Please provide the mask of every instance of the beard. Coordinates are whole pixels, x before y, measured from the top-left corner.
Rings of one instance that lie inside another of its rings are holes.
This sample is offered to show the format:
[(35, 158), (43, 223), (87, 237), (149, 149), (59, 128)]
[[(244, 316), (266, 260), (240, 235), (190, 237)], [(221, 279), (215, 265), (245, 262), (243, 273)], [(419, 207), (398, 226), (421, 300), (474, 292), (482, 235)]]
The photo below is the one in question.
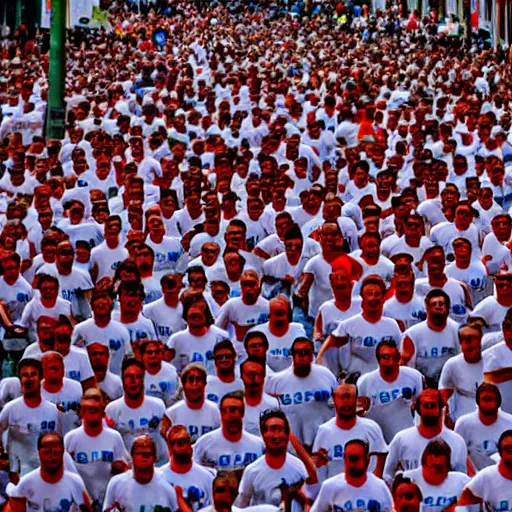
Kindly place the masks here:
[(349, 468), (347, 472), (353, 478), (360, 478), (365, 474), (366, 470), (365, 468)]
[(432, 427), (437, 425), (439, 421), (439, 416), (429, 416), (426, 415), (422, 416), (422, 421), (424, 425), (428, 427)]
[(187, 453), (179, 453), (177, 454), (173, 454), (172, 458), (179, 464), (186, 464), (190, 463), (191, 459), (191, 455)]

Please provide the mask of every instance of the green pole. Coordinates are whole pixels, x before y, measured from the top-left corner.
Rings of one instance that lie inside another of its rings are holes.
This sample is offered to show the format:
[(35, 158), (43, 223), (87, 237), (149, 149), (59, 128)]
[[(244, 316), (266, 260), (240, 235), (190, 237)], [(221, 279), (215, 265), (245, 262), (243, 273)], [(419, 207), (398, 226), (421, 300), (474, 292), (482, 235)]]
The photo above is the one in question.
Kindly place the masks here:
[(22, 15), (23, 3), (22, 5), (23, 0), (16, 0), (15, 21), (15, 29), (19, 28), (19, 27), (22, 23)]
[(65, 135), (65, 109), (64, 105), (65, 85), (66, 59), (66, 16), (67, 0), (52, 0), (52, 10), (50, 32), (49, 86), (48, 99), (48, 106), (46, 124), (46, 136), (50, 139), (63, 139)]

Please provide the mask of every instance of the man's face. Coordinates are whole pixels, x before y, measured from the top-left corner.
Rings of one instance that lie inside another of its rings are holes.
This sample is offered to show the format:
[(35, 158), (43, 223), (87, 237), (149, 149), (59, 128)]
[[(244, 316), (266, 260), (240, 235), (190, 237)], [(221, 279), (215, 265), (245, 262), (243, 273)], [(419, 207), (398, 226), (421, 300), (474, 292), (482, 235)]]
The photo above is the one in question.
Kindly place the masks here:
[(256, 303), (259, 293), (259, 281), (254, 277), (250, 276), (246, 276), (240, 281), (241, 293), (242, 297), (245, 304), (252, 305)]
[(41, 465), (48, 473), (55, 474), (60, 470), (63, 464), (64, 450), (62, 444), (56, 434), (55, 436), (51, 435), (44, 438), (38, 453)]
[(191, 306), (188, 312), (187, 319), (187, 323), (190, 328), (200, 329), (205, 327), (207, 322), (205, 307), (204, 303), (198, 303)]
[(53, 334), (54, 322), (49, 321), (43, 319), (38, 322), (37, 329), (37, 336), (39, 341), (46, 345), (50, 345), (53, 344)]
[(507, 436), (502, 440), (501, 447), (501, 460), (504, 465), (508, 470), (512, 470), (512, 436)]
[(58, 283), (53, 281), (46, 281), (41, 285), (40, 289), (41, 297), (45, 300), (51, 301), (52, 300), (56, 300), (58, 294), (59, 288)]
[(494, 218), (491, 222), (492, 229), (499, 241), (505, 242), (509, 240), (512, 232), (512, 224), (508, 218), (504, 216), (500, 216)]
[(400, 354), (397, 348), (385, 346), (381, 346), (379, 354), (379, 366), (384, 373), (390, 373), (395, 370), (399, 367), (400, 359)]
[(229, 398), (224, 400), (220, 409), (222, 426), (231, 434), (236, 434), (242, 431), (243, 426), (244, 408), (243, 400), (233, 398)]
[(155, 464), (156, 457), (153, 449), (149, 443), (140, 443), (134, 448), (132, 456), (133, 464), (134, 468), (141, 470), (147, 470)]
[(190, 287), (194, 290), (200, 291), (204, 291), (204, 290), (206, 286), (206, 278), (205, 276), (202, 272), (198, 271), (196, 272), (190, 272), (188, 279), (190, 284)]
[(101, 345), (98, 342), (88, 349), (88, 353), (91, 365), (94, 371), (106, 372), (108, 368), (109, 360), (109, 350), (107, 346)]
[(200, 371), (196, 370), (190, 370), (185, 378), (182, 383), (184, 392), (186, 398), (189, 402), (196, 403), (200, 402), (204, 399), (205, 393), (206, 383), (204, 375)]
[(432, 318), (436, 319), (440, 322), (444, 321), (448, 316), (448, 310), (445, 298), (441, 296), (437, 296), (430, 299), (426, 305), (427, 311), (427, 315)]
[(476, 361), (480, 360), (481, 354), (481, 337), (480, 333), (476, 330), (468, 327), (464, 327), (459, 331), (459, 335), (461, 347), (462, 352), (467, 360), (472, 361)]
[(380, 245), (377, 239), (372, 237), (368, 236), (362, 239), (361, 246), (362, 254), (366, 257), (371, 259), (379, 257), (380, 253)]
[(289, 239), (284, 242), (285, 248), (286, 253), (289, 261), (293, 262), (297, 262), (302, 254), (303, 246), (303, 241), (299, 238), (292, 238), (294, 239)]
[(80, 416), (83, 422), (87, 424), (92, 427), (95, 426), (99, 426), (103, 420), (104, 411), (105, 407), (99, 400), (89, 398), (87, 399), (83, 399), (80, 406)]
[(235, 365), (236, 359), (235, 355), (229, 348), (224, 348), (217, 351), (214, 356), (215, 366), (218, 371), (225, 372), (234, 372)]
[(219, 246), (215, 244), (211, 243), (204, 243), (201, 249), (201, 254), (202, 260), (205, 265), (209, 267), (215, 264), (218, 258), (220, 250)]
[(281, 418), (269, 418), (264, 425), (265, 431), (262, 435), (266, 451), (272, 454), (277, 454), (286, 452), (288, 447), (289, 435), (286, 431), (286, 426), (284, 420)]
[(142, 273), (146, 273), (150, 272), (153, 268), (153, 258), (150, 251), (144, 248), (137, 251), (135, 258), (136, 263), (139, 269)]
[(32, 366), (26, 366), (21, 369), (20, 374), (20, 381), (23, 394), (36, 392), (36, 390), (40, 388), (40, 378), (39, 373), (37, 368)]
[(324, 251), (331, 251), (333, 252), (340, 249), (343, 245), (343, 239), (338, 229), (334, 226), (329, 225), (322, 228), (320, 240), (321, 246)]
[(193, 451), (192, 446), (190, 435), (185, 431), (179, 431), (174, 433), (169, 437), (168, 442), (171, 458), (178, 463), (186, 464), (191, 461)]
[(352, 292), (352, 284), (350, 278), (346, 274), (339, 272), (333, 272), (330, 277), (331, 287), (333, 291), (335, 298), (340, 299), (344, 299), (350, 297)]
[(14, 283), (18, 279), (20, 272), (20, 265), (13, 260), (9, 260), (3, 263), (3, 271), (4, 279), (9, 283)]
[(488, 390), (480, 392), (479, 403), (479, 411), (482, 416), (492, 416), (496, 414), (499, 408), (499, 404), (497, 394), (492, 391), (486, 391)]
[(445, 475), (445, 477), (448, 473), (449, 469), (445, 455), (428, 455), (426, 458), (425, 463), (423, 467), (424, 471), (428, 472), (432, 477), (441, 478)]
[(143, 356), (142, 357), (143, 361), (146, 366), (159, 365), (162, 361), (163, 355), (163, 351), (162, 347), (160, 343), (149, 343), (147, 346)]
[(357, 444), (351, 444), (345, 448), (344, 458), (345, 466), (345, 472), (353, 478), (361, 478), (365, 473), (367, 469), (367, 458), (364, 450), (362, 446)]
[(72, 332), (69, 326), (62, 324), (54, 328), (54, 350), (65, 356), (69, 351), (71, 343), (71, 338)]
[(313, 349), (310, 343), (304, 342), (299, 342), (294, 345), (293, 352), (293, 364), (295, 368), (300, 369), (306, 368), (310, 368), (313, 361), (314, 355)]
[(419, 512), (421, 504), (421, 500), (420, 500), (416, 491), (415, 485), (412, 483), (403, 483), (398, 486), (395, 493), (395, 510), (398, 512)]
[(404, 227), (404, 234), (409, 238), (421, 238), (423, 226), (420, 220), (416, 218), (410, 218), (405, 222)]
[(356, 414), (357, 400), (357, 395), (355, 385), (346, 384), (341, 386), (334, 391), (333, 398), (334, 404), (337, 416), (341, 419), (349, 420), (354, 418)]
[(166, 233), (164, 224), (161, 218), (153, 215), (148, 219), (147, 223), (150, 233), (157, 238), (163, 237)]
[(445, 259), (441, 251), (433, 251), (427, 255), (427, 262), (428, 274), (431, 276), (437, 276), (443, 273), (445, 266)]
[(362, 294), (362, 308), (364, 312), (371, 313), (376, 313), (382, 310), (384, 299), (384, 294), (382, 289), (379, 285), (375, 284), (371, 284), (364, 287)]
[(248, 391), (258, 391), (262, 389), (264, 384), (265, 379), (265, 375), (264, 368), (259, 363), (255, 362), (249, 362), (244, 364), (242, 373), (241, 377), (244, 384), (245, 389)]
[(269, 320), (276, 328), (281, 329), (289, 325), (288, 314), (289, 316), (289, 310), (288, 306), (284, 301), (280, 300), (271, 300), (269, 308), (270, 312), (270, 316)]
[(247, 343), (246, 351), (249, 357), (260, 358), (260, 359), (265, 358), (266, 354), (266, 345), (263, 339), (255, 337), (250, 339)]
[(144, 371), (137, 366), (133, 365), (126, 368), (122, 376), (123, 384), (123, 389), (126, 396), (132, 399), (138, 399), (144, 392)]
[(136, 314), (141, 311), (142, 305), (142, 301), (139, 295), (123, 292), (121, 292), (119, 300), (121, 312)]
[(183, 284), (181, 279), (176, 278), (176, 280), (165, 284), (162, 288), (162, 292), (165, 298), (170, 301), (174, 301), (178, 298), (181, 291), (183, 287)]
[(227, 479), (220, 478), (215, 481), (213, 488), (213, 500), (216, 508), (220, 510), (223, 509), (229, 509), (233, 503), (235, 499), (236, 495), (236, 490), (232, 490), (231, 482)]
[(57, 357), (47, 357), (42, 359), (43, 369), (43, 377), (46, 381), (51, 382), (62, 382), (64, 375), (64, 368), (63, 361)]
[(468, 229), (472, 222), (473, 218), (473, 214), (468, 206), (463, 205), (456, 208), (454, 222), (458, 230), (464, 231)]
[(228, 247), (231, 248), (240, 249), (245, 241), (245, 232), (242, 227), (234, 226), (228, 226), (225, 236), (226, 242)]
[(121, 231), (121, 225), (117, 222), (110, 222), (105, 225), (104, 230), (104, 237), (106, 241), (112, 245), (118, 243), (119, 235)]
[(421, 418), (423, 423), (427, 426), (434, 426), (438, 424), (440, 418), (441, 412), (439, 401), (437, 393), (425, 393), (421, 395), (420, 401), (420, 405), (419, 409)]

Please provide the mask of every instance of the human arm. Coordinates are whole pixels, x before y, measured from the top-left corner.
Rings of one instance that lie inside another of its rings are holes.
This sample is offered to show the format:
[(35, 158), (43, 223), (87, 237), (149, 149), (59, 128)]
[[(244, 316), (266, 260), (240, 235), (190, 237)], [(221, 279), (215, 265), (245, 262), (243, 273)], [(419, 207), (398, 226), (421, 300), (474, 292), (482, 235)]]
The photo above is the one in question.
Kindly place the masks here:
[(317, 364), (322, 364), (322, 359), (324, 354), (328, 349), (333, 348), (338, 348), (343, 346), (347, 344), (349, 340), (349, 336), (336, 336), (333, 334), (331, 334), (322, 345), (317, 356)]
[(290, 441), (298, 457), (304, 464), (308, 473), (308, 477), (305, 482), (309, 485), (318, 483), (318, 477), (315, 464), (313, 460), (307, 451), (304, 447), (292, 432), (290, 432)]
[(11, 497), (9, 500), (9, 504), (11, 512), (26, 512), (26, 502), (27, 502), (26, 498), (22, 497)]
[(484, 372), (484, 381), (489, 383), (496, 384), (500, 384), (512, 380), (512, 367), (503, 367), (505, 368), (500, 368), (492, 371)]
[(406, 366), (414, 355), (415, 351), (415, 347), (413, 342), (410, 337), (406, 335), (403, 340), (402, 344), (401, 359), (401, 365)]

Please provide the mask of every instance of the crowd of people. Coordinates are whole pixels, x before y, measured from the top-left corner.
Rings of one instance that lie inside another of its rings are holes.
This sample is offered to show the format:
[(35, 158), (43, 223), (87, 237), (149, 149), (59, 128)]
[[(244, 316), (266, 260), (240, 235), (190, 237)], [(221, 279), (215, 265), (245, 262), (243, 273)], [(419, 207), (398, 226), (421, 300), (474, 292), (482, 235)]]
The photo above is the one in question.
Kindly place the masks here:
[(227, 5), (177, 2), (158, 16), (149, 4), (143, 14), (120, 0), (109, 7), (110, 30), (69, 34), (66, 81), (66, 132), (63, 140), (49, 140), (43, 133), (48, 94), (48, 56), (36, 39), (3, 39), (0, 49), (0, 361), (0, 503), (5, 511), (207, 512), (356, 512), (512, 511), (512, 74), (506, 54), (446, 36), (433, 19), (402, 18), (398, 10), (354, 13), (340, 3), (332, 9), (317, 3), (312, 17), (232, 2)]

